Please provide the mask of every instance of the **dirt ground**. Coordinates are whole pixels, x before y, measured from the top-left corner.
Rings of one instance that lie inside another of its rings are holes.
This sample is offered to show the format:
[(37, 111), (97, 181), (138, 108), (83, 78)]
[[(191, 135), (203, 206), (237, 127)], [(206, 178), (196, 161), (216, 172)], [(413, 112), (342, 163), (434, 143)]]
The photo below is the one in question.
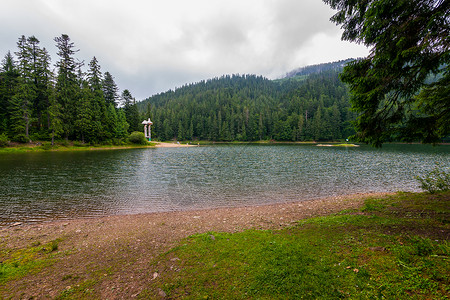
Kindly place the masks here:
[(194, 234), (212, 231), (221, 232), (234, 232), (250, 229), (277, 229), (295, 224), (300, 219), (328, 214), (346, 209), (360, 207), (366, 197), (381, 196), (381, 194), (358, 194), (350, 196), (346, 196), (283, 204), (250, 207), (230, 208), (177, 212), (114, 216), (92, 219), (84, 219), (27, 225), (19, 225), (0, 228), (1, 248), (16, 248), (27, 247), (38, 242), (43, 244), (59, 238), (58, 251), (58, 258), (55, 263), (39, 272), (8, 283), (1, 290), (0, 298), (25, 299), (51, 299), (70, 289), (86, 287), (89, 295), (103, 299), (128, 299), (137, 297), (145, 289), (158, 297), (158, 290), (152, 290), (152, 281), (158, 271), (149, 269), (150, 264), (161, 254), (172, 248), (182, 239)]

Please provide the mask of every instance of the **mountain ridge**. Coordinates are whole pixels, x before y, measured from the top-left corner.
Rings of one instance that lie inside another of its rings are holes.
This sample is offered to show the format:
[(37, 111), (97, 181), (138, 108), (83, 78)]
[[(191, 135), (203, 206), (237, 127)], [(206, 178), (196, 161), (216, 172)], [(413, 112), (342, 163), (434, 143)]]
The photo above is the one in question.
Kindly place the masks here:
[(321, 71), (315, 67), (316, 73), (310, 70), (310, 75), (303, 75), (303, 80), (292, 80), (278, 81), (255, 75), (225, 75), (185, 85), (179, 88), (155, 95), (137, 103), (143, 119), (151, 118), (153, 122), (152, 135), (159, 140), (177, 140), (244, 141), (267, 140), (292, 141), (305, 141), (318, 140), (329, 141), (343, 139), (354, 133), (351, 123), (355, 116), (350, 110), (348, 87), (339, 80), (339, 75), (342, 68), (332, 67), (325, 69), (321, 65)]

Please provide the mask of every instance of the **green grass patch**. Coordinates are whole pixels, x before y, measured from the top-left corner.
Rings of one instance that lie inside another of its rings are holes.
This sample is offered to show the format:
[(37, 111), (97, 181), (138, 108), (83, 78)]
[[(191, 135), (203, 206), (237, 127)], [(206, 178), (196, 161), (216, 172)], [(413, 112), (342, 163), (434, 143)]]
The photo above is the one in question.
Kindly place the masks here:
[(31, 273), (38, 272), (43, 268), (52, 264), (54, 261), (57, 254), (59, 239), (57, 239), (45, 244), (35, 243), (26, 248), (18, 249), (4, 249), (0, 250), (0, 283), (3, 283), (23, 277)]
[(368, 199), (361, 210), (344, 212), (334, 215), (300, 221), (296, 226), (278, 231), (267, 231), (251, 230), (232, 234), (212, 232), (193, 236), (182, 241), (179, 246), (159, 257), (150, 268), (158, 271), (157, 285), (169, 298), (200, 299), (335, 299), (339, 298), (364, 299), (447, 299), (450, 291), (448, 262), (450, 246), (447, 240), (449, 229), (448, 222), (450, 193), (442, 193), (438, 195), (402, 193), (382, 199)]
[(72, 143), (74, 144), (56, 144), (52, 146), (51, 143), (46, 142), (39, 145), (35, 145), (21, 144), (16, 146), (0, 148), (0, 154), (16, 153), (35, 152), (60, 151), (81, 151), (104, 150), (129, 149), (130, 148), (140, 148), (153, 147), (157, 144), (149, 141), (145, 145), (133, 144), (132, 143), (117, 145), (96, 145), (84, 144), (77, 142)]
[(99, 297), (95, 291), (94, 289), (97, 284), (98, 284), (98, 280), (96, 279), (88, 279), (84, 280), (75, 286), (69, 286), (64, 289), (55, 299), (61, 300), (72, 299), (99, 299)]

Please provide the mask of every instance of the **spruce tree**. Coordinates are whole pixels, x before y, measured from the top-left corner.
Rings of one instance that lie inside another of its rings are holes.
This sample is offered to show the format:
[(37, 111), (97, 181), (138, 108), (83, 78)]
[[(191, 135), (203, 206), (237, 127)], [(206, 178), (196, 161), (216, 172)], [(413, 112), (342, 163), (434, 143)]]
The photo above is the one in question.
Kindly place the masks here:
[(74, 133), (73, 129), (76, 118), (76, 110), (78, 103), (78, 95), (80, 91), (80, 87), (76, 72), (78, 71), (80, 65), (75, 60), (74, 55), (78, 50), (74, 49), (74, 44), (66, 34), (62, 34), (61, 36), (54, 39), (58, 50), (58, 55), (60, 58), (56, 65), (58, 69), (58, 74), (55, 88), (56, 92), (56, 98), (61, 106), (64, 136), (67, 140), (70, 136), (74, 137)]
[(95, 136), (96, 137), (92, 136), (93, 139), (97, 141), (102, 141), (108, 138), (109, 134), (105, 128), (103, 124), (107, 120), (106, 111), (107, 109), (103, 92), (102, 80), (102, 74), (100, 70), (100, 66), (95, 56), (89, 63), (89, 69), (87, 78), (91, 91), (91, 113), (94, 131)]
[(37, 94), (34, 76), (33, 44), (29, 43), (25, 36), (22, 36), (17, 43), (18, 51), (16, 51), (18, 71), (20, 75), (17, 88), (14, 95), (10, 100), (9, 104), (10, 118), (10, 132), (14, 140), (22, 142), (29, 142), (29, 131), (32, 120), (32, 108)]
[(118, 109), (117, 114), (117, 120), (115, 132), (116, 136), (115, 137), (119, 139), (122, 139), (127, 137), (128, 133), (129, 124), (127, 123), (125, 114), (123, 109)]
[(134, 131), (139, 131), (140, 124), (139, 113), (135, 100), (132, 96), (129, 90), (125, 89), (122, 93), (122, 103), (123, 107), (126, 117), (127, 122), (129, 125), (129, 131), (130, 133)]
[(89, 142), (93, 142), (96, 136), (95, 132), (94, 119), (94, 114), (92, 102), (93, 102), (92, 98), (92, 92), (87, 82), (84, 82), (82, 87), (78, 104), (76, 111), (76, 119), (74, 123), (75, 128), (78, 138), (81, 139), (82, 143)]
[(49, 96), (48, 120), (50, 134), (51, 138), (51, 141), (52, 147), (55, 143), (55, 139), (60, 137), (60, 136), (64, 131), (62, 113), (62, 106), (57, 100), (54, 89), (52, 91)]
[(102, 84), (105, 101), (108, 107), (112, 103), (116, 108), (118, 103), (119, 98), (118, 91), (119, 90), (115, 82), (113, 77), (109, 72), (105, 72), (104, 77)]
[(8, 132), (10, 121), (10, 114), (9, 107), (11, 100), (14, 95), (18, 81), (19, 74), (16, 67), (14, 59), (9, 50), (1, 62), (0, 71), (0, 133), (4, 133)]
[(348, 84), (352, 93), (351, 101), (354, 109), (358, 114), (356, 125), (358, 132), (356, 136), (359, 140), (378, 146), (392, 137), (408, 141), (419, 140), (426, 143), (435, 143), (450, 134), (450, 98), (449, 94), (450, 70), (448, 66), (450, 62), (450, 1), (440, 0), (412, 0), (404, 1), (366, 0), (322, 0), (339, 11), (330, 19), (343, 29), (342, 39), (363, 44), (370, 48), (370, 53), (367, 57), (356, 60), (345, 67), (341, 79)]

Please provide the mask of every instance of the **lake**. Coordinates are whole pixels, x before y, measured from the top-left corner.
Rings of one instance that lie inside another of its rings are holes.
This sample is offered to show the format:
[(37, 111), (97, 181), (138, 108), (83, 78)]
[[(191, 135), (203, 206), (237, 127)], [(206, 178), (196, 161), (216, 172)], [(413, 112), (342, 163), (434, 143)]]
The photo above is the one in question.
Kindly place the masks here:
[(60, 219), (86, 218), (111, 215), (243, 206), (308, 200), (329, 196), (373, 192), (419, 191), (419, 185), (414, 177), (428, 172), (438, 163), (446, 167), (450, 167), (450, 146), (406, 145), (385, 145), (381, 150), (365, 146), (356, 148), (320, 147), (309, 145), (263, 145), (243, 144), (180, 148), (135, 149), (73, 152), (52, 152), (0, 154), (0, 225), (7, 225), (16, 222), (39, 222)]

